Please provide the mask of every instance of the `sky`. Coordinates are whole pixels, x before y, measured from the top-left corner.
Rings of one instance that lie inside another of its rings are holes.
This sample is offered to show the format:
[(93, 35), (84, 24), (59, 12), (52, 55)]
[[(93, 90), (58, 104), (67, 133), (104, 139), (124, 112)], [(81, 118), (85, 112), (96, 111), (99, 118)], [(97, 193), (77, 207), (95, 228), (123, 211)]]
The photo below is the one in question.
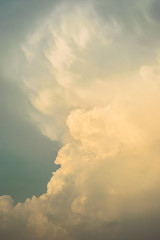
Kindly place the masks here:
[(160, 0), (60, 0), (4, 0), (0, 0), (0, 49), (1, 53), (0, 62), (0, 191), (0, 238), (4, 240), (43, 240), (89, 240), (104, 240), (108, 239), (117, 240), (156, 240), (160, 239), (159, 223), (160, 219), (160, 162), (159, 158), (160, 150), (160, 114), (159, 110), (160, 98), (160, 15)]

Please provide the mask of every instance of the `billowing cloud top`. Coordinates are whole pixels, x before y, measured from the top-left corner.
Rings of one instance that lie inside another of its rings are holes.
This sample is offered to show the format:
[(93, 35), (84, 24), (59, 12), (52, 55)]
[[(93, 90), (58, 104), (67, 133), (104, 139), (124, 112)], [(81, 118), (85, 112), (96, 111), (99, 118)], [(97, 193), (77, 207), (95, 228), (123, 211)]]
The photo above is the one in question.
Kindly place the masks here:
[[(157, 223), (159, 216), (159, 203), (160, 169), (159, 154), (160, 132), (160, 114), (157, 107), (160, 102), (160, 70), (158, 33), (159, 19), (156, 11), (160, 6), (158, 1), (111, 1), (79, 1), (74, 2), (70, 1), (59, 3), (41, 23), (34, 32), (30, 33), (21, 45), (21, 50), (26, 58), (26, 63), (19, 71), (27, 96), (34, 109), (30, 114), (31, 117), (41, 132), (51, 140), (58, 140), (62, 142), (63, 146), (58, 153), (55, 163), (61, 166), (54, 173), (47, 186), (47, 191), (39, 197), (34, 196), (23, 203), (14, 204), (11, 196), (0, 196), (0, 230), (3, 239), (38, 239), (72, 240), (89, 239), (131, 239), (159, 239), (160, 234)], [(149, 234), (143, 226), (150, 226)]]

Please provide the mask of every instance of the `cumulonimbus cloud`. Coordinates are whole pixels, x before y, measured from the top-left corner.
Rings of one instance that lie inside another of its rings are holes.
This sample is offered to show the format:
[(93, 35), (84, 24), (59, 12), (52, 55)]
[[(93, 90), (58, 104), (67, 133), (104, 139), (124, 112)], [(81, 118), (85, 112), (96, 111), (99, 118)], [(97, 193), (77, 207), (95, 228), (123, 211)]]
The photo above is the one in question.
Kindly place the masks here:
[(8, 196), (1, 196), (0, 201), (0, 228), (3, 239), (11, 239), (12, 235), (16, 239), (53, 239), (57, 240), (69, 239), (98, 239), (102, 239), (106, 237), (114, 239), (121, 239), (120, 228), (124, 220), (149, 215), (159, 209), (159, 203), (148, 196), (152, 195), (159, 199), (160, 170), (159, 163), (159, 149), (160, 129), (159, 125), (160, 115), (157, 111), (157, 106), (160, 102), (159, 91), (160, 86), (159, 79), (159, 62), (150, 65), (143, 65), (133, 72), (111, 73), (106, 69), (108, 58), (108, 48), (113, 48), (116, 37), (122, 35), (121, 25), (114, 20), (102, 26), (102, 21), (95, 11), (86, 4), (69, 10), (64, 6), (56, 10), (37, 31), (29, 37), (27, 43), (22, 46), (30, 65), (34, 65), (27, 74), (30, 78), (24, 77), (29, 98), (37, 112), (31, 115), (38, 123), (41, 131), (51, 139), (59, 138), (63, 141), (64, 145), (60, 150), (55, 162), (61, 166), (53, 175), (48, 184), (46, 193), (37, 198), (28, 199), (23, 203), (19, 203), (14, 206), (12, 198)]

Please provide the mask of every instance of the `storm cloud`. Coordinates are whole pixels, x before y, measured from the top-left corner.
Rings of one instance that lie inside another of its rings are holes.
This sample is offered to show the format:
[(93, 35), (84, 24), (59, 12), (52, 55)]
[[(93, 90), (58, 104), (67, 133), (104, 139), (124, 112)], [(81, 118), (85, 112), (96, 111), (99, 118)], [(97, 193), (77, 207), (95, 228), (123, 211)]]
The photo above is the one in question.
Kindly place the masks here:
[[(37, 192), (30, 198), (16, 204), (11, 196), (2, 193), (0, 199), (0, 234), (3, 239), (53, 239), (57, 240), (104, 239), (122, 240), (141, 239), (159, 239), (160, 233), (158, 224), (160, 216), (159, 209), (159, 198), (160, 172), (159, 157), (160, 129), (159, 125), (160, 115), (158, 108), (160, 101), (159, 90), (160, 86), (159, 23), (158, 11), (159, 5), (158, 1), (111, 1), (64, 1), (56, 2), (52, 5), (50, 1), (46, 4), (43, 12), (44, 3), (35, 1), (34, 9), (42, 9), (37, 15), (31, 14), (35, 26), (30, 28), (31, 21), (27, 20), (22, 21), (26, 30), (22, 33), (23, 37), (15, 38), (19, 48), (16, 53), (10, 52), (12, 59), (16, 56), (16, 63), (7, 71), (6, 63), (2, 74), (9, 77), (8, 83), (20, 95), (14, 94), (16, 104), (20, 98), (20, 109), (16, 107), (16, 113), (10, 104), (6, 112), (12, 116), (16, 115), (17, 130), (22, 128), (25, 137), (30, 129), (34, 145), (25, 142), (22, 151), (15, 150), (24, 154), (26, 158), (45, 158), (53, 145), (56, 166), (44, 192), (37, 196)], [(34, 161), (34, 167), (39, 166), (38, 161)], [(8, 2), (7, 9), (14, 8)], [(6, 100), (2, 105), (8, 106)], [(2, 93), (2, 103), (5, 98)], [(17, 120), (20, 116), (20, 125)], [(38, 155), (33, 152), (38, 150)], [(38, 147), (34, 142), (38, 141)], [(31, 153), (27, 154), (29, 148)], [(18, 141), (17, 146), (21, 146)], [(39, 180), (39, 185), (43, 184)], [(26, 3), (22, 4), (23, 8)]]

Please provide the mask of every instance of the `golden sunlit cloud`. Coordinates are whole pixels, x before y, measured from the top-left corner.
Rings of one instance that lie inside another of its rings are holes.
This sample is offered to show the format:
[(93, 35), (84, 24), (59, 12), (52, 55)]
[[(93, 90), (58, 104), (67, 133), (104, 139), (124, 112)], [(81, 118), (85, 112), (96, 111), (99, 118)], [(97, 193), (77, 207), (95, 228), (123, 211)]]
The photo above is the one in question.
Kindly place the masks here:
[(59, 139), (64, 145), (60, 150), (55, 161), (60, 167), (53, 175), (48, 183), (46, 192), (42, 195), (14, 205), (11, 197), (5, 196), (0, 197), (0, 226), (4, 239), (10, 239), (13, 233), (16, 239), (46, 239), (65, 240), (92, 239), (112, 239), (117, 240), (124, 233), (121, 228), (127, 219), (137, 219), (154, 213), (159, 210), (159, 201), (154, 202), (154, 198), (159, 199), (160, 172), (159, 155), (160, 133), (160, 115), (157, 107), (160, 102), (160, 97), (159, 93), (160, 87), (159, 77), (160, 73), (160, 65), (158, 59), (152, 64), (141, 64), (131, 69), (125, 62), (121, 63), (118, 56), (116, 61), (114, 46), (118, 49), (116, 39), (120, 39), (125, 33), (120, 23), (114, 19), (104, 23), (94, 8), (89, 4), (79, 4), (70, 8), (65, 5), (58, 7), (34, 33), (30, 35), (21, 47), (28, 60), (27, 74), (23, 76), (26, 91), (30, 101), (36, 111), (30, 114), (33, 120), (38, 126), (41, 132), (52, 140)]

